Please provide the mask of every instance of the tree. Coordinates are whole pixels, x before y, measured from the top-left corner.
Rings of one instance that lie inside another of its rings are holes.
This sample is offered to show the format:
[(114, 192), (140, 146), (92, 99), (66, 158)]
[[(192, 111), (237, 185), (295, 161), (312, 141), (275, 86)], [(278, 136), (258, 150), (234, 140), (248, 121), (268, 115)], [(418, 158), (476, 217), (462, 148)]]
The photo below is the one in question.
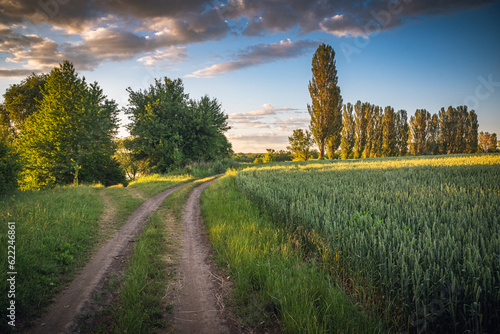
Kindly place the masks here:
[(407, 155), (408, 151), (408, 128), (409, 128), (406, 110), (399, 110), (396, 114), (396, 152), (398, 156), (403, 156)]
[(497, 136), (495, 132), (491, 134), (487, 132), (482, 132), (482, 130), (479, 134), (478, 139), (478, 143), (480, 148), (484, 153), (495, 152), (497, 151)]
[(396, 116), (392, 107), (388, 106), (385, 109), (383, 119), (383, 134), (382, 155), (385, 157), (395, 156), (398, 152), (397, 153), (396, 138)]
[(266, 149), (267, 153), (264, 155), (263, 160), (262, 158), (263, 163), (270, 163), (275, 161), (275, 156), (274, 158), (275, 150), (273, 149)]
[(353, 107), (351, 103), (347, 103), (343, 108), (343, 123), (341, 145), (341, 159), (347, 159), (351, 156), (352, 150), (354, 146), (355, 140), (355, 131), (353, 113)]
[(132, 148), (137, 159), (145, 159), (148, 163), (149, 171), (163, 173), (181, 167), (193, 161), (207, 161), (232, 155), (231, 145), (223, 133), (228, 130), (227, 117), (222, 111), (220, 103), (215, 99), (211, 99), (207, 96), (202, 97), (199, 101), (189, 100), (189, 96), (184, 91), (183, 83), (181, 79), (172, 80), (166, 77), (162, 80), (155, 79), (155, 84), (144, 90), (134, 91), (130, 88), (127, 89), (129, 96), (129, 106), (127, 113), (132, 121), (128, 127), (133, 138)]
[(18, 179), (18, 175), (21, 169), (21, 164), (20, 164), (18, 155), (15, 150), (12, 146), (7, 139), (5, 135), (0, 134), (0, 195), (5, 193), (13, 189), (17, 188)]
[(147, 173), (147, 161), (144, 159), (139, 159), (135, 157), (135, 153), (133, 150), (133, 140), (130, 136), (122, 139), (116, 140), (117, 149), (114, 156), (116, 160), (120, 163), (121, 168), (125, 171), (126, 177), (130, 180), (135, 180), (137, 176), (143, 175)]
[(320, 159), (324, 159), (325, 146), (328, 146), (328, 150), (330, 154), (334, 153), (340, 145), (342, 125), (342, 99), (338, 82), (335, 58), (335, 53), (332, 47), (323, 43), (317, 49), (313, 57), (312, 64), (312, 79), (309, 83), (309, 90), (312, 101), (311, 105), (308, 104), (308, 110), (311, 117), (310, 129), (320, 152)]
[(428, 120), (427, 129), (428, 134), (428, 138), (426, 143), (425, 150), (426, 154), (430, 154), (434, 155), (439, 154), (439, 120), (437, 115), (433, 114)]
[(361, 158), (366, 145), (367, 133), (366, 134), (367, 128), (367, 123), (366, 112), (367, 114), (366, 107), (367, 103), (362, 104), (359, 99), (354, 107), (354, 124), (355, 132), (354, 155), (354, 159)]
[(408, 142), (409, 140), (410, 151), (411, 155), (422, 155), (426, 153), (425, 151), (428, 138), (428, 126), (430, 118), (430, 113), (423, 109), (417, 109), (414, 116), (411, 116), (409, 126), (409, 135)]
[(478, 121), (476, 112), (472, 109), (469, 113), (467, 121), (466, 147), (466, 149), (465, 153), (476, 153), (478, 148)]
[(3, 107), (0, 107), (0, 122), (8, 129), (9, 135), (14, 138), (18, 137), (18, 132), (21, 131), (23, 125), (26, 119), (38, 111), (39, 105), (43, 97), (42, 92), (46, 82), (47, 78), (46, 74), (39, 75), (33, 74), (22, 80), (20, 84), (15, 84), (10, 86), (3, 95), (4, 99), (4, 103)]
[(100, 182), (107, 185), (126, 182), (125, 177), (117, 161), (112, 158), (115, 148), (112, 138), (116, 133), (118, 121), (118, 108), (114, 101), (106, 100), (101, 89), (95, 83), (88, 85), (84, 79), (79, 78), (71, 62), (66, 61), (59, 66), (53, 69), (47, 77), (38, 111), (27, 118), (24, 123), (20, 136), (16, 143), (26, 164), (25, 168), (22, 173), (21, 185), (23, 189), (32, 188), (39, 189), (58, 184), (64, 184), (84, 182)]
[(311, 134), (308, 130), (304, 131), (301, 129), (292, 130), (294, 131), (291, 137), (288, 137), (289, 142), (289, 146), (286, 148), (291, 152), (293, 156), (295, 161), (300, 161), (304, 160), (305, 161), (309, 160), (310, 156), (310, 149), (314, 143)]

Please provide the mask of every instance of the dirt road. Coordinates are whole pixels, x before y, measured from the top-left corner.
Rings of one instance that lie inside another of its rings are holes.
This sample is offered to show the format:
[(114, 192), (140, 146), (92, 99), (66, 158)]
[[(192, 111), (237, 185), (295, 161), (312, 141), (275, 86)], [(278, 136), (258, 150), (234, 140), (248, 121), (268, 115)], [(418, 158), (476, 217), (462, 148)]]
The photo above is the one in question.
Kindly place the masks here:
[(217, 305), (216, 290), (213, 273), (209, 260), (210, 249), (200, 211), (200, 197), (202, 192), (212, 181), (203, 184), (195, 189), (188, 198), (183, 216), (183, 245), (179, 267), (179, 288), (174, 301), (174, 325), (176, 332), (183, 333), (229, 333), (229, 329), (222, 318), (221, 311)]
[(141, 231), (144, 225), (152, 214), (168, 196), (184, 185), (182, 185), (169, 189), (145, 201), (128, 219), (121, 229), (94, 255), (90, 261), (64, 291), (57, 296), (55, 301), (51, 306), (48, 311), (36, 324), (29, 332), (34, 334), (43, 333), (49, 333), (54, 334), (71, 332), (76, 325), (76, 321), (78, 317), (87, 304), (91, 303), (94, 292), (99, 290), (108, 274), (116, 267), (120, 266), (124, 254), (126, 253), (127, 247)]

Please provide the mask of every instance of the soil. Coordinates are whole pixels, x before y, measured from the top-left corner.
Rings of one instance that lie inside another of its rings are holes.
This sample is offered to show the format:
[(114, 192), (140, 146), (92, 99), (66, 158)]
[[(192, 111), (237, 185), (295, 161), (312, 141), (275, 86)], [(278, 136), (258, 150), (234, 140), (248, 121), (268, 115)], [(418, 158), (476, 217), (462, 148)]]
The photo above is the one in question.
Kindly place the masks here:
[[(57, 296), (54, 302), (44, 316), (36, 322), (35, 326), (28, 331), (28, 333), (51, 333), (55, 334), (72, 332), (76, 328), (79, 315), (93, 309), (93, 296), (102, 289), (111, 275), (123, 268), (123, 264), (134, 240), (140, 233), (144, 225), (152, 214), (167, 197), (184, 185), (179, 186), (169, 189), (145, 201), (128, 219), (121, 229), (98, 251), (64, 291)], [(104, 211), (104, 220), (108, 220), (113, 213)]]
[(221, 298), (217, 294), (213, 264), (209, 262), (210, 247), (206, 236), (199, 205), (201, 193), (212, 181), (203, 184), (193, 190), (186, 203), (183, 216), (183, 235), (181, 256), (177, 272), (179, 276), (178, 285), (174, 298), (174, 308), (173, 312), (174, 326), (177, 333), (230, 333), (229, 327), (222, 314), (223, 306)]

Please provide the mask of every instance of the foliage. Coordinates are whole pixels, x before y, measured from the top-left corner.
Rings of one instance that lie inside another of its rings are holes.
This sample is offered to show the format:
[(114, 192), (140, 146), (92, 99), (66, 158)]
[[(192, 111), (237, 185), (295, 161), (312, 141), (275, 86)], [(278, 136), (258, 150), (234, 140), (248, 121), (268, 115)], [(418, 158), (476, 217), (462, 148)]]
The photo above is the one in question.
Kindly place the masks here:
[(492, 152), (496, 152), (497, 150), (497, 137), (496, 133), (480, 132), (478, 139), (478, 143), (480, 151), (481, 150), (485, 153)]
[(353, 115), (353, 109), (352, 104), (348, 103), (343, 107), (343, 123), (341, 145), (341, 159), (348, 159), (351, 155), (355, 142), (355, 125)]
[(306, 161), (310, 159), (310, 149), (313, 144), (313, 140), (311, 134), (308, 130), (303, 131), (302, 129), (297, 129), (293, 131), (292, 137), (288, 137), (289, 142), (289, 146), (286, 147), (292, 154), (295, 160), (302, 161)]
[(21, 164), (18, 155), (15, 150), (5, 137), (0, 136), (0, 195), (17, 188), (18, 176), (21, 169)]
[(367, 305), (377, 305), (388, 321), (405, 324), (407, 328), (418, 331), (463, 332), (495, 332), (500, 316), (500, 263), (499, 258), (500, 234), (498, 193), (500, 189), (500, 156), (495, 155), (422, 158), (376, 159), (327, 163), (300, 163), (245, 169), (236, 175), (236, 184), (261, 206), (266, 207), (274, 219), (290, 227), (301, 227), (318, 232), (327, 241), (332, 257), (332, 268), (348, 291), (358, 291), (357, 298)]
[(267, 153), (264, 155), (263, 160), (262, 158), (263, 163), (270, 163), (275, 161), (275, 150), (273, 149), (266, 149)]
[(311, 117), (310, 128), (312, 134), (320, 151), (320, 159), (324, 158), (325, 147), (330, 152), (335, 152), (340, 144), (342, 125), (342, 99), (338, 82), (335, 58), (335, 53), (332, 47), (323, 43), (317, 49), (313, 57), (312, 64), (312, 79), (309, 83), (309, 90), (312, 101), (311, 105), (308, 104), (308, 110)]
[(361, 158), (366, 144), (366, 133), (368, 120), (367, 118), (366, 107), (367, 103), (363, 104), (358, 100), (354, 107), (355, 112), (354, 115), (354, 130), (355, 134), (354, 151), (354, 158), (356, 159)]
[(84, 79), (79, 78), (72, 64), (66, 61), (58, 67), (53, 69), (47, 77), (38, 111), (26, 119), (16, 143), (26, 164), (22, 174), (21, 185), (22, 189), (39, 189), (60, 184), (67, 184), (83, 182), (100, 182), (106, 186), (125, 182), (125, 177), (118, 164), (112, 157), (115, 148), (112, 139), (116, 132), (118, 120), (118, 110), (115, 102), (106, 99), (96, 82), (88, 85)]
[(43, 97), (42, 93), (48, 76), (45, 74), (38, 75), (32, 74), (18, 84), (11, 85), (4, 94), (4, 103), (3, 107), (0, 107), (0, 124), (4, 125), (8, 130), (9, 134), (12, 138), (18, 137), (20, 131), (21, 131), (25, 121), (32, 115), (38, 112), (40, 102), (42, 101)]
[(138, 177), (147, 174), (148, 168), (146, 159), (141, 159), (136, 157), (136, 153), (132, 151), (133, 147), (133, 140), (130, 136), (129, 137), (116, 140), (117, 149), (114, 156), (116, 160), (120, 163), (121, 168), (124, 170), (126, 177), (130, 180), (134, 180)]
[(129, 107), (126, 113), (130, 115), (131, 122), (129, 129), (132, 136), (132, 149), (135, 154), (135, 158), (140, 160), (145, 159), (151, 172), (164, 173), (177, 168), (181, 168), (192, 161), (208, 161), (226, 157), (232, 154), (231, 146), (223, 133), (228, 130), (227, 117), (222, 111), (220, 103), (215, 99), (211, 99), (207, 96), (202, 97), (199, 101), (189, 99), (188, 95), (184, 91), (184, 87), (181, 79), (172, 80), (166, 77), (162, 80), (155, 80), (155, 84), (144, 90), (133, 91), (131, 87), (127, 89), (129, 96)]

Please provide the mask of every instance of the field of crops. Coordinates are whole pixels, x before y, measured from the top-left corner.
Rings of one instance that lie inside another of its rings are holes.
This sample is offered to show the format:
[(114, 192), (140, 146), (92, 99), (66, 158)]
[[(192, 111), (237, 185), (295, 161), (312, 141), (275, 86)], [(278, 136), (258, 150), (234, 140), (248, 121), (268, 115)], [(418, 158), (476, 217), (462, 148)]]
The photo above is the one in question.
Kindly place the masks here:
[(500, 155), (478, 155), (474, 156), (447, 156), (408, 158), (370, 159), (349, 161), (297, 163), (251, 168), (239, 172), (236, 177), (237, 186), (270, 212), (275, 220), (293, 229), (300, 226), (308, 230), (313, 229), (322, 236), (329, 248), (332, 266), (351, 291), (363, 287), (369, 298), (383, 300), (379, 303), (387, 308), (391, 317), (398, 316), (405, 327), (416, 331), (463, 332), (467, 330), (474, 332), (497, 332), (500, 321)]

